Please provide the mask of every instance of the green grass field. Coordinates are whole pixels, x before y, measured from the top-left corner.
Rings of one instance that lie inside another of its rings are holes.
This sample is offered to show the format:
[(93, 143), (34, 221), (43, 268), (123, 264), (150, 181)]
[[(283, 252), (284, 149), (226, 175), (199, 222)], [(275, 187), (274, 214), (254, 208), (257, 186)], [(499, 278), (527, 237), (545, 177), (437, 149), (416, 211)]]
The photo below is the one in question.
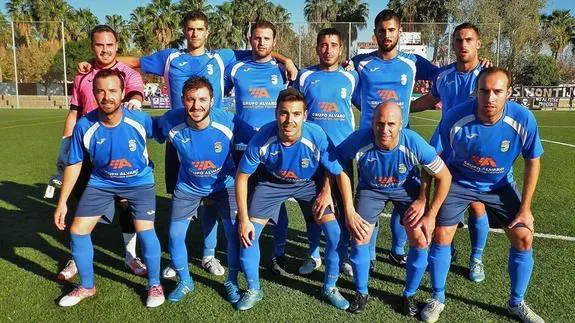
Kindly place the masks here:
[[(319, 295), (323, 276), (322, 270), (308, 277), (297, 276), (297, 269), (307, 252), (305, 225), (298, 209), (290, 204), (290, 228), (287, 248), (289, 277), (274, 277), (266, 268), (270, 259), (272, 238), (268, 227), (262, 239), (262, 282), (265, 298), (252, 310), (240, 313), (224, 300), (224, 278), (208, 275), (200, 266), (202, 244), (199, 222), (192, 223), (188, 236), (188, 249), (192, 274), (196, 283), (196, 290), (178, 305), (166, 304), (156, 309), (145, 308), (145, 280), (125, 271), (123, 265), (123, 243), (118, 225), (99, 225), (93, 233), (97, 296), (69, 309), (59, 308), (57, 300), (72, 289), (72, 284), (60, 284), (53, 279), (69, 256), (68, 232), (58, 232), (52, 221), (54, 201), (42, 199), (46, 181), (55, 171), (54, 164), (66, 111), (42, 110), (0, 110), (0, 270), (0, 321), (184, 321), (318, 321), (352, 321), (377, 322), (416, 321), (402, 316), (400, 297), (406, 272), (386, 261), (390, 242), (387, 218), (383, 218), (378, 243), (378, 268), (370, 283), (371, 300), (366, 311), (358, 316), (339, 311), (321, 300)], [(551, 141), (575, 145), (575, 112), (536, 112), (545, 151), (542, 171), (533, 206), (537, 232), (575, 237), (573, 186), (575, 175), (570, 169), (575, 163), (575, 146), (565, 146)], [(458, 262), (451, 267), (447, 288), (447, 306), (441, 317), (444, 322), (476, 322), (513, 321), (506, 313), (504, 306), (509, 288), (507, 262), (508, 240), (502, 233), (491, 233), (484, 258), (487, 276), (483, 283), (476, 284), (467, 280), (467, 264), (469, 252), (469, 238), (466, 230), (460, 230), (456, 238), (460, 256)], [(535, 239), (535, 268), (526, 300), (548, 322), (573, 322), (571, 311), (575, 302), (574, 266), (575, 242), (541, 237)], [(150, 142), (150, 156), (156, 163), (157, 195), (158, 207), (157, 228), (163, 248), (163, 265), (168, 264), (167, 239), (169, 199), (164, 190), (163, 146)], [(428, 138), (431, 134), (440, 116), (438, 112), (427, 112), (412, 116), (412, 127)], [(338, 284), (349, 299), (353, 294), (353, 281), (342, 277)], [(427, 274), (417, 297), (422, 303), (430, 294), (430, 282)], [(223, 235), (221, 231), (217, 257), (225, 263)], [(176, 284), (172, 281), (162, 281), (168, 293)], [(520, 174), (523, 164), (520, 159), (515, 170)]]

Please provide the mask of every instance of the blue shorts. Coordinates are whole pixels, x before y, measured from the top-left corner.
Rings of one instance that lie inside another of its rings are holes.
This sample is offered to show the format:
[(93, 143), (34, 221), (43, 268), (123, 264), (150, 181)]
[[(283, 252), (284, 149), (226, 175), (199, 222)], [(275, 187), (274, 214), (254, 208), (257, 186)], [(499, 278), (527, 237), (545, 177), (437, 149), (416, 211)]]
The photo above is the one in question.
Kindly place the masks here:
[(419, 188), (414, 187), (409, 189), (400, 189), (387, 192), (381, 192), (373, 190), (365, 189), (358, 190), (355, 198), (356, 212), (365, 220), (371, 224), (376, 224), (379, 216), (383, 211), (387, 201), (392, 202), (396, 211), (403, 216), (403, 215), (409, 207), (418, 196), (419, 192)]
[(120, 188), (105, 188), (95, 187), (88, 185), (81, 197), (76, 210), (76, 216), (81, 217), (103, 216), (107, 221), (112, 222), (115, 210), (114, 201), (115, 197), (126, 199), (129, 205), (129, 209), (134, 220), (141, 220), (154, 221), (155, 217), (156, 203), (156, 198), (153, 184), (136, 187)]
[[(294, 198), (298, 203), (305, 218), (312, 217), (312, 207), (320, 188), (316, 185), (316, 181), (312, 181), (299, 183), (274, 183), (267, 181), (258, 182), (255, 187), (249, 206), (249, 216), (254, 218), (267, 219), (271, 220), (273, 224), (277, 223), (278, 218), (281, 205), (290, 198)], [(324, 214), (333, 214), (333, 211), (326, 207)]]
[(449, 192), (437, 216), (436, 221), (436, 226), (452, 226), (464, 221), (464, 213), (472, 202), (478, 201), (484, 204), (492, 226), (507, 226), (512, 222), (520, 208), (521, 202), (521, 195), (518, 191), (515, 183), (509, 184), (493, 191), (481, 193), (465, 187), (457, 183), (452, 182)]
[(200, 196), (182, 192), (176, 186), (176, 188), (172, 197), (172, 204), (171, 217), (172, 221), (186, 219), (192, 220), (198, 217), (197, 211), (201, 202), (204, 201), (204, 212), (214, 212), (222, 219), (226, 219), (235, 220), (237, 212), (237, 208), (235, 194), (235, 189), (232, 187), (216, 192), (214, 192), (206, 196)]

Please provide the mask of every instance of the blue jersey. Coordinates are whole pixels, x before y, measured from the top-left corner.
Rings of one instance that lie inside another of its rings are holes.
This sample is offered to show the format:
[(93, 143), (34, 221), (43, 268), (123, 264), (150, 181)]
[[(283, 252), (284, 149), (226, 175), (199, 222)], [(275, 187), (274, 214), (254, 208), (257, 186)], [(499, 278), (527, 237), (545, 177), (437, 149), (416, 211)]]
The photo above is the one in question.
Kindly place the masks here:
[(338, 145), (353, 132), (355, 126), (355, 122), (352, 104), (352, 99), (358, 87), (358, 74), (354, 71), (346, 71), (341, 67), (334, 71), (325, 71), (320, 69), (319, 66), (312, 66), (301, 70), (295, 83), (295, 87), (303, 93), (306, 99), (307, 111), (307, 120), (320, 125), (334, 144)]
[(317, 172), (321, 165), (329, 172), (334, 175), (340, 174), (342, 169), (335, 155), (335, 149), (322, 129), (316, 124), (304, 122), (302, 126), (302, 133), (301, 138), (290, 146), (284, 146), (279, 139), (277, 122), (270, 122), (260, 129), (250, 142), (237, 168), (243, 173), (250, 174), (254, 173), (260, 164), (264, 165), (268, 173), (281, 180), (292, 183), (307, 182), (315, 178)]
[(83, 161), (84, 157), (88, 157), (93, 165), (93, 170), (88, 183), (89, 186), (104, 188), (134, 187), (154, 183), (153, 165), (149, 159), (146, 143), (146, 138), (152, 138), (153, 134), (152, 120), (149, 115), (140, 111), (129, 110), (122, 107), (121, 110), (123, 115), (119, 124), (113, 127), (106, 127), (99, 122), (98, 108), (79, 119), (74, 129), (68, 159), (68, 164), (75, 164)]
[(208, 50), (203, 54), (196, 56), (189, 55), (185, 50), (169, 49), (164, 49), (147, 56), (140, 58), (140, 67), (143, 72), (165, 77), (164, 81), (168, 88), (172, 109), (176, 109), (183, 108), (182, 95), (182, 91), (185, 81), (194, 76), (202, 76), (207, 78), (210, 82), (213, 88), (214, 107), (219, 108), (223, 97), (224, 87), (224, 73), (226, 66), (236, 61), (236, 52), (229, 49), (212, 50)]
[[(436, 68), (421, 56), (400, 52), (392, 59), (384, 60), (377, 56), (377, 51), (370, 53), (357, 55), (352, 59), (356, 68), (360, 78), (359, 93), (356, 104), (361, 111), (360, 129), (370, 128), (373, 117), (373, 112), (376, 106), (387, 101), (392, 101), (397, 102), (402, 109), (402, 114), (403, 126), (407, 127), (409, 120), (409, 108), (414, 84), (416, 79), (423, 79), (430, 80), (435, 76)], [(420, 72), (416, 71), (421, 68)]]
[(452, 107), (465, 101), (472, 96), (475, 90), (477, 77), (482, 68), (480, 64), (479, 64), (472, 70), (468, 72), (459, 72), (457, 69), (457, 63), (453, 63), (439, 69), (437, 76), (434, 81), (431, 91), (432, 96), (441, 99), (442, 105), (442, 115), (445, 115)]
[(378, 147), (375, 142), (373, 133), (371, 129), (363, 129), (353, 133), (336, 148), (342, 164), (346, 164), (353, 159), (357, 160), (359, 178), (358, 189), (368, 189), (383, 192), (409, 188), (415, 186), (419, 187), (419, 164), (430, 174), (438, 174), (445, 165), (434, 149), (417, 133), (408, 129), (401, 129), (398, 145), (393, 150), (385, 150)]
[(491, 191), (513, 182), (513, 163), (521, 153), (525, 159), (537, 158), (543, 154), (543, 150), (539, 136), (536, 120), (531, 112), (526, 108), (514, 102), (506, 102), (503, 115), (499, 121), (492, 125), (485, 125), (477, 117), (477, 99), (455, 106), (441, 121), (439, 127), (439, 133), (443, 147), (450, 147), (449, 153), (443, 156), (451, 172), (453, 181), (480, 192)]
[(181, 164), (176, 185), (180, 191), (199, 196), (206, 196), (214, 192), (233, 186), (235, 171), (235, 166), (231, 157), (233, 125), (233, 115), (223, 110), (210, 110), (210, 123), (207, 128), (200, 130), (195, 129), (187, 125), (187, 111), (183, 109), (169, 111), (156, 121), (157, 132), (155, 137), (160, 141), (169, 140), (176, 150)]

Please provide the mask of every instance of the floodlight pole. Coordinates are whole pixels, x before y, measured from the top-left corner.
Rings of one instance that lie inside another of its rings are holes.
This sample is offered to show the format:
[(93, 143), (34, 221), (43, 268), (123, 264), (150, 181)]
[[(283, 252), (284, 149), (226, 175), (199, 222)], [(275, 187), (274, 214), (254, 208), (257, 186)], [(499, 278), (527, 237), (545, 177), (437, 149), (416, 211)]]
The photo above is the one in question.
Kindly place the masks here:
[(501, 23), (498, 23), (498, 31), (497, 48), (497, 52), (496, 65), (499, 66), (500, 51), (500, 47), (501, 29)]
[(302, 66), (301, 64), (302, 54), (302, 31), (303, 27), (301, 24), (299, 27), (299, 37), (298, 56), (298, 65), (301, 69)]
[(64, 87), (65, 103), (65, 107), (66, 109), (69, 105), (68, 98), (67, 81), (67, 77), (66, 56), (66, 50), (65, 45), (66, 45), (64, 33), (64, 22), (65, 21), (61, 20), (61, 34), (62, 48), (63, 62), (64, 82)]
[(351, 26), (351, 22), (348, 22), (348, 55), (347, 60), (349, 61), (351, 57), (351, 40), (352, 36), (351, 31), (352, 30)]
[(15, 87), (16, 101), (16, 108), (20, 108), (19, 96), (18, 87), (18, 73), (17, 68), (16, 51), (15, 34), (14, 21), (11, 21), (12, 41), (13, 54), (14, 72)]

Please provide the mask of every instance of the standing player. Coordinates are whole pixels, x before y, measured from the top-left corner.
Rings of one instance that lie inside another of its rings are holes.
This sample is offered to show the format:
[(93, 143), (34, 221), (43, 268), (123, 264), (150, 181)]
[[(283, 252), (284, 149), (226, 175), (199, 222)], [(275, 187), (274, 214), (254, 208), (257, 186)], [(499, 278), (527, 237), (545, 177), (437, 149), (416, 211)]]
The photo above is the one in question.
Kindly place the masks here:
[[(279, 65), (271, 55), (276, 43), (276, 28), (272, 23), (265, 21), (258, 21), (251, 26), (251, 35), (250, 39), (252, 50), (251, 58), (246, 58), (228, 66), (225, 73), (226, 77), (225, 93), (229, 92), (233, 86), (234, 91), (236, 112), (236, 122), (238, 126), (235, 129), (234, 140), (235, 144), (234, 161), (238, 164), (250, 140), (262, 126), (275, 120), (276, 101), (280, 91), (286, 88), (287, 84), (283, 65)], [(277, 223), (273, 226), (274, 232), (274, 249), (272, 261), (272, 271), (280, 275), (286, 274), (285, 268), (285, 247), (287, 238), (288, 222), (286, 206), (282, 204)], [(256, 176), (250, 178), (249, 189), (251, 193), (256, 183)]]
[[(359, 94), (354, 104), (360, 108), (361, 112), (360, 129), (370, 128), (374, 110), (377, 105), (389, 101), (396, 102), (402, 109), (402, 117), (403, 127), (407, 127), (409, 122), (409, 106), (414, 84), (416, 79), (430, 79), (437, 68), (420, 56), (409, 54), (399, 51), (397, 47), (401, 31), (399, 16), (392, 10), (383, 10), (375, 17), (374, 32), (378, 45), (378, 50), (371, 53), (358, 55), (352, 59), (360, 77)], [(405, 265), (404, 247), (407, 237), (404, 229), (400, 222), (401, 215), (394, 211), (390, 221), (390, 227), (392, 235), (392, 248), (389, 256), (391, 261), (399, 265)], [(375, 260), (375, 245), (377, 233), (377, 228), (372, 243), (372, 259)]]
[[(354, 71), (347, 71), (340, 66), (341, 50), (341, 34), (336, 28), (327, 28), (319, 31), (316, 42), (316, 51), (320, 64), (302, 69), (299, 74), (294, 86), (302, 92), (306, 98), (307, 114), (307, 120), (320, 126), (334, 145), (338, 145), (354, 131), (355, 121), (351, 100), (355, 93), (358, 85), (358, 74)], [(306, 223), (310, 250), (310, 256), (299, 269), (300, 274), (309, 274), (322, 265), (319, 251), (321, 228), (311, 217)], [(333, 193), (338, 209), (338, 220), (340, 221), (342, 234), (338, 248), (340, 263), (340, 270), (348, 276), (352, 276), (351, 266), (346, 261), (348, 254), (349, 233), (344, 223), (341, 195), (335, 186)], [(320, 201), (331, 200), (331, 192), (321, 192), (316, 198)], [(353, 172), (349, 176), (353, 179)]]
[(110, 69), (102, 69), (94, 76), (93, 89), (98, 108), (79, 120), (74, 129), (67, 165), (65, 169), (61, 193), (57, 207), (54, 213), (54, 221), (59, 230), (64, 230), (66, 226), (67, 201), (80, 174), (83, 162), (86, 156), (91, 161), (93, 168), (88, 184), (79, 202), (71, 228), (71, 248), (80, 278), (80, 285), (60, 300), (58, 305), (66, 307), (75, 305), (83, 299), (95, 295), (93, 260), (94, 249), (92, 245), (91, 232), (102, 216), (111, 221), (114, 215), (114, 198), (127, 199), (142, 248), (144, 260), (147, 266), (148, 288), (147, 307), (156, 307), (164, 303), (164, 295), (159, 279), (161, 248), (154, 229), (155, 207), (155, 199), (153, 165), (149, 160), (146, 142), (146, 137), (152, 137), (152, 118), (146, 114), (138, 111), (131, 111), (121, 107), (125, 92), (123, 72)]
[[(70, 110), (66, 118), (58, 161), (58, 168), (61, 173), (66, 165), (72, 133), (78, 119), (92, 111), (98, 107), (93, 91), (92, 84), (95, 76), (100, 70), (108, 68), (116, 69), (123, 72), (125, 76), (124, 80), (126, 88), (125, 105), (130, 108), (138, 108), (142, 105), (143, 82), (139, 73), (133, 70), (126, 65), (116, 60), (116, 55), (118, 47), (117, 33), (107, 25), (98, 25), (90, 32), (91, 46), (94, 55), (93, 68), (86, 74), (77, 74), (74, 79)], [(136, 232), (127, 205), (124, 201), (116, 200), (119, 211), (119, 221), (122, 229), (125, 246), (125, 264), (135, 275), (146, 276), (146, 267), (136, 255)], [(78, 181), (73, 190), (74, 195), (78, 200), (83, 193), (93, 168), (90, 161), (86, 160), (83, 165)], [(75, 262), (71, 259), (58, 275), (58, 279), (69, 280), (77, 274), (77, 268)]]
[[(351, 211), (351, 217), (345, 218), (353, 238), (351, 260), (356, 288), (356, 297), (349, 310), (357, 314), (364, 310), (368, 300), (368, 284), (370, 252), (368, 244), (379, 215), (387, 202), (392, 202), (397, 211), (404, 215), (403, 220), (410, 243), (410, 247), (406, 267), (406, 286), (403, 294), (406, 312), (413, 316), (417, 310), (413, 297), (425, 272), (428, 254), (427, 250), (434, 227), (435, 217), (449, 189), (451, 177), (443, 161), (426, 141), (415, 132), (402, 127), (402, 110), (396, 102), (380, 103), (376, 108), (371, 129), (362, 129), (352, 134), (337, 147), (338, 154), (342, 163), (350, 164), (353, 160), (357, 160), (359, 181), (356, 196), (356, 213)], [(426, 211), (427, 198), (424, 190), (420, 190), (419, 171), (418, 165), (435, 178), (437, 184), (433, 198)], [(367, 235), (356, 234), (365, 223), (370, 224)], [(353, 174), (353, 169), (349, 168), (345, 171)]]
[[(338, 255), (336, 250), (340, 234), (340, 228), (331, 209), (317, 204), (316, 197), (321, 186), (330, 180), (323, 172), (323, 168), (332, 174), (339, 175), (342, 170), (334, 155), (333, 146), (319, 126), (305, 121), (306, 117), (305, 99), (299, 91), (289, 88), (280, 93), (277, 100), (276, 121), (266, 124), (251, 140), (239, 164), (236, 179), (236, 193), (238, 208), (238, 223), (241, 246), (240, 251), (240, 262), (248, 284), (248, 288), (237, 305), (237, 310), (248, 310), (264, 297), (259, 284), (259, 265), (260, 257), (259, 238), (264, 227), (269, 220), (276, 222), (281, 204), (292, 196), (299, 204), (305, 217), (315, 216), (326, 236), (325, 265), (326, 266), (322, 296), (339, 309), (346, 310), (350, 304), (339, 292), (335, 285), (339, 274)], [(261, 163), (264, 167), (259, 175), (261, 179), (255, 187), (248, 210), (248, 180)]]
[[(522, 106), (507, 100), (511, 93), (511, 75), (504, 69), (491, 67), (481, 71), (477, 78), (477, 97), (453, 108), (447, 116), (443, 118), (439, 126), (439, 136), (443, 147), (451, 147), (449, 154), (444, 157), (453, 177), (453, 181), (448, 195), (437, 217), (434, 239), (429, 256), (429, 268), (433, 289), (433, 296), (422, 311), (421, 316), (425, 322), (436, 322), (445, 306), (445, 286), (450, 264), (450, 248), (458, 223), (462, 221), (463, 215), (470, 203), (477, 201), (482, 202), (488, 210), (488, 216), (501, 225), (511, 243), (509, 251), (508, 268), (511, 284), (511, 291), (507, 306), (510, 312), (525, 322), (544, 322), (523, 300), (533, 269), (533, 254), (532, 245), (534, 230), (531, 206), (540, 170), (540, 157), (543, 152), (536, 121), (532, 113)], [(513, 176), (513, 163), (521, 153), (525, 161), (524, 178), (522, 194), (518, 192)]]
[[(478, 54), (481, 43), (479, 36), (479, 28), (469, 23), (463, 23), (455, 28), (453, 34), (453, 47), (456, 57), (456, 62), (440, 68), (438, 72), (430, 92), (411, 103), (411, 112), (419, 112), (435, 106), (440, 100), (442, 104), (442, 118), (448, 115), (454, 106), (469, 99), (475, 91), (477, 76), (482, 69)], [(470, 237), (472, 248), (469, 263), (469, 280), (476, 282), (482, 282), (485, 278), (484, 268), (481, 258), (486, 245), (489, 231), (489, 223), (484, 205), (479, 202), (474, 202), (469, 205), (471, 215), (468, 219)], [(440, 145), (437, 128), (431, 139), (432, 145)], [(444, 156), (449, 156), (448, 147), (442, 151)]]
[(207, 203), (204, 214), (215, 214), (222, 220), (227, 241), (228, 277), (225, 284), (229, 302), (236, 303), (240, 297), (237, 281), (239, 266), (239, 239), (237, 233), (235, 192), (233, 186), (234, 182), (235, 166), (231, 157), (233, 129), (233, 115), (221, 109), (214, 109), (213, 89), (209, 81), (202, 77), (193, 77), (184, 83), (182, 95), (184, 109), (170, 110), (159, 119), (157, 123), (161, 133), (156, 136), (160, 141), (169, 140), (177, 151), (181, 164), (175, 190), (172, 199), (169, 245), (172, 265), (180, 279), (174, 291), (169, 294), (168, 301), (177, 303), (195, 288), (188, 267), (188, 258), (185, 239), (190, 222), (197, 217), (197, 209), (202, 201)]

